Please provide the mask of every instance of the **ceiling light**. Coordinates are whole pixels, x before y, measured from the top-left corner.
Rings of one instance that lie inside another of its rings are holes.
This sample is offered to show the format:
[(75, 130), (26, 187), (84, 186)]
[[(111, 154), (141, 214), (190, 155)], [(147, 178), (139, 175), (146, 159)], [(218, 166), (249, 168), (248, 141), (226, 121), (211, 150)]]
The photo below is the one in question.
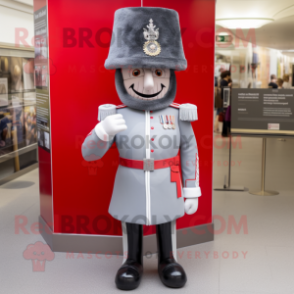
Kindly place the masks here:
[(265, 25), (266, 24), (273, 22), (275, 20), (268, 18), (225, 18), (223, 19), (216, 19), (216, 24), (226, 28), (233, 29), (238, 29), (236, 28), (244, 29), (248, 29), (252, 28), (256, 29), (261, 27)]
[(218, 36), (226, 36), (231, 35), (229, 33), (225, 32), (220, 32), (219, 34), (218, 32)]

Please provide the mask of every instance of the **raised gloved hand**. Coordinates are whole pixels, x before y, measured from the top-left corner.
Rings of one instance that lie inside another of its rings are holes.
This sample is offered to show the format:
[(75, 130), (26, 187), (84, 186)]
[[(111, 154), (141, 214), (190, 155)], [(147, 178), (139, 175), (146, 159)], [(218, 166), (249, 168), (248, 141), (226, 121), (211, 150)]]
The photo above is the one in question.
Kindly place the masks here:
[(194, 198), (187, 198), (185, 201), (184, 205), (186, 214), (190, 215), (195, 213), (197, 211), (198, 207), (198, 197)]
[(109, 141), (114, 136), (118, 133), (127, 129), (127, 126), (124, 119), (123, 118), (122, 114), (113, 114), (115, 115), (110, 115), (108, 116), (101, 122), (96, 125), (95, 130), (96, 133), (99, 138), (104, 141)]

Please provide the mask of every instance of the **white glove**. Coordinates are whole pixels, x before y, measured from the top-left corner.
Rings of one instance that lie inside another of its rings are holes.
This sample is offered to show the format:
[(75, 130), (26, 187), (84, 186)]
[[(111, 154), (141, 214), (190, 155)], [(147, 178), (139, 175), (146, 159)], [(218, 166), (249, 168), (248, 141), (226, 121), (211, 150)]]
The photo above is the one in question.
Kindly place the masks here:
[(195, 213), (197, 211), (198, 207), (198, 197), (194, 198), (190, 198), (186, 199), (184, 205), (186, 214), (190, 215)]
[(122, 114), (113, 114), (115, 115), (110, 115), (108, 116), (101, 122), (96, 125), (95, 130), (96, 133), (99, 138), (104, 141), (110, 141), (114, 135), (115, 136), (118, 133), (127, 129), (127, 126), (124, 119), (123, 118)]

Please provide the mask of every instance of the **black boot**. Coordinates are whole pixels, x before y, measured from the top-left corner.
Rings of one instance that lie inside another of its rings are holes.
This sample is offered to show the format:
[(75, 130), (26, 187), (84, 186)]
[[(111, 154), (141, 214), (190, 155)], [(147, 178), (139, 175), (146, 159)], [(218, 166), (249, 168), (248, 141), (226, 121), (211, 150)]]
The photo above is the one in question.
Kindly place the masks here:
[(127, 234), (128, 246), (128, 257), (127, 259), (117, 272), (115, 282), (118, 289), (125, 290), (132, 290), (138, 287), (140, 283), (143, 270), (142, 242), (143, 234), (143, 230), (141, 225), (126, 223)]
[(184, 286), (187, 280), (185, 272), (181, 265), (176, 262), (173, 255), (172, 248), (171, 226), (171, 222), (166, 223), (162, 224), (156, 226), (157, 232), (158, 257), (158, 272), (161, 280), (164, 285), (168, 287), (175, 288), (180, 288)]

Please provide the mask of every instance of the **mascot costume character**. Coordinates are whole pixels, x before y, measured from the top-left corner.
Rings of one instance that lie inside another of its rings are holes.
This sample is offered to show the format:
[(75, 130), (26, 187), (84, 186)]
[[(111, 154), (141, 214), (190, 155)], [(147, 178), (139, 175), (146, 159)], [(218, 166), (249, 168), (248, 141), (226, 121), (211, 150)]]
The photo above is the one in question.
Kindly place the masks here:
[(197, 121), (197, 106), (190, 104), (181, 104), (173, 103), (176, 93), (176, 80), (175, 71), (186, 70), (187, 64), (183, 50), (178, 15), (177, 11), (161, 8), (138, 7), (118, 9), (115, 13), (112, 41), (108, 57), (105, 63), (106, 69), (116, 69), (115, 84), (118, 95), (123, 104), (117, 106), (109, 104), (99, 106), (98, 115), (98, 123), (86, 138), (82, 146), (82, 157), (88, 161), (101, 159), (115, 141), (119, 152), (119, 165), (116, 175), (109, 211), (110, 215), (122, 222), (124, 243), (127, 256), (116, 274), (115, 281), (117, 288), (124, 290), (132, 290), (139, 286), (143, 271), (143, 254), (142, 250), (143, 226), (156, 225), (158, 253), (158, 271), (160, 279), (165, 286), (175, 288), (182, 288), (187, 280), (184, 269), (176, 260), (175, 234), (171, 234), (175, 226), (175, 220), (186, 214), (194, 214), (198, 207), (198, 199), (201, 195), (199, 184), (199, 165), (197, 144), (190, 121)]

